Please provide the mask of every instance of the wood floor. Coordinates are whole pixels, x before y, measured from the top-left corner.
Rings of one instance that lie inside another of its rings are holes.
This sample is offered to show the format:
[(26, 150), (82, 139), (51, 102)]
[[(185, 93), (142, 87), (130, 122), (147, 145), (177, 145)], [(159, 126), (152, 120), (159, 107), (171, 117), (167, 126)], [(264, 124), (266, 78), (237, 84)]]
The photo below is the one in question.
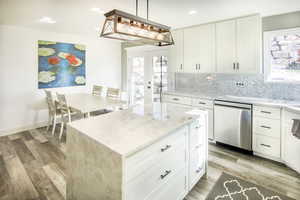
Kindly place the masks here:
[[(58, 142), (58, 133), (53, 137), (48, 133), (46, 133), (45, 128), (41, 128), (23, 132), (9, 136), (0, 137), (0, 200), (62, 200), (66, 198), (66, 173), (65, 160), (66, 146), (64, 137), (62, 143)], [(221, 148), (214, 145), (209, 145), (209, 163), (208, 178), (201, 180), (189, 194), (185, 200), (199, 200), (204, 199), (213, 186), (222, 172), (225, 172), (242, 178), (249, 181), (263, 186), (298, 200), (300, 199), (300, 175), (282, 165), (260, 158), (244, 155)]]

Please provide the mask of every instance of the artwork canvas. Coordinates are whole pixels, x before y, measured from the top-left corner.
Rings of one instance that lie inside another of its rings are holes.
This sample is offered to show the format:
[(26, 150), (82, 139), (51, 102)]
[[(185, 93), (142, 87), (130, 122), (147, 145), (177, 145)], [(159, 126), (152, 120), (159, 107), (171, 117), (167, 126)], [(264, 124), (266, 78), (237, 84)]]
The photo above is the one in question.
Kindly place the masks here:
[(86, 71), (85, 54), (86, 52), (85, 45), (46, 41), (38, 40), (38, 89), (49, 88), (65, 87), (74, 86), (81, 86), (86, 84)]

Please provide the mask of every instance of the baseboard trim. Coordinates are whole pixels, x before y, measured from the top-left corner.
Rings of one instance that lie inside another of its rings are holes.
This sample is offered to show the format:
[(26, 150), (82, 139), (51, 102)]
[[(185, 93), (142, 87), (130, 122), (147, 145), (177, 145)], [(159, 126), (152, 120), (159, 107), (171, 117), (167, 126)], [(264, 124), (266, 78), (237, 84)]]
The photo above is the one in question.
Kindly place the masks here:
[(47, 125), (49, 123), (47, 122), (41, 122), (34, 124), (30, 125), (17, 128), (6, 130), (1, 130), (0, 133), (0, 137), (3, 136), (11, 135), (16, 133), (25, 131), (37, 128), (43, 127)]

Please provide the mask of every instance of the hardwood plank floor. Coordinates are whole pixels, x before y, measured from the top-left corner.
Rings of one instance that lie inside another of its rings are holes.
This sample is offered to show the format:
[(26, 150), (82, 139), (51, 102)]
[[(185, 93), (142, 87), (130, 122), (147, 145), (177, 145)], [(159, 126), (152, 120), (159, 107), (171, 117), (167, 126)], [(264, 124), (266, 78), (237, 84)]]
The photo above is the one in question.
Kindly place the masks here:
[[(58, 131), (53, 138), (51, 134), (46, 132), (45, 128), (41, 128), (15, 134), (8, 136), (0, 137), (0, 200), (62, 200), (66, 198), (66, 172), (67, 170), (65, 166), (66, 150), (65, 137), (62, 142), (58, 142)], [(300, 175), (281, 164), (257, 157), (242, 154), (213, 145), (209, 145), (209, 166), (207, 179), (202, 179), (193, 189), (184, 200), (204, 200), (222, 173), (223, 172), (236, 176), (278, 192), (298, 200), (300, 199)]]

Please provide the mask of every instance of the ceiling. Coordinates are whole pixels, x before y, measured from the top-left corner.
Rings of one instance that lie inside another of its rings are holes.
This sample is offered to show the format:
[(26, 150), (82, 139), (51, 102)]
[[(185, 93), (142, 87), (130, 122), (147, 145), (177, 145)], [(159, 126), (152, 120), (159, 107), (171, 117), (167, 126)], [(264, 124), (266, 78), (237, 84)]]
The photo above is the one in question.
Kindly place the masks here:
[[(0, 24), (24, 26), (26, 27), (65, 33), (80, 34), (97, 34), (98, 29), (102, 28), (104, 18), (102, 13), (91, 11), (91, 8), (99, 8), (105, 12), (115, 9), (118, 9), (135, 14), (135, 0), (0, 0)], [(261, 13), (262, 16), (267, 16), (300, 10), (300, 5), (299, 0), (149, 0), (150, 8), (149, 19), (156, 22), (171, 26), (173, 28), (178, 28), (214, 21), (235, 17), (257, 13)], [(146, 0), (140, 0), (139, 4), (140, 6), (139, 14), (144, 17), (146, 13)], [(43, 17), (50, 17), (57, 22), (53, 24), (42, 23), (37, 21)], [(191, 15), (189, 14), (190, 11), (195, 11), (198, 13)]]

